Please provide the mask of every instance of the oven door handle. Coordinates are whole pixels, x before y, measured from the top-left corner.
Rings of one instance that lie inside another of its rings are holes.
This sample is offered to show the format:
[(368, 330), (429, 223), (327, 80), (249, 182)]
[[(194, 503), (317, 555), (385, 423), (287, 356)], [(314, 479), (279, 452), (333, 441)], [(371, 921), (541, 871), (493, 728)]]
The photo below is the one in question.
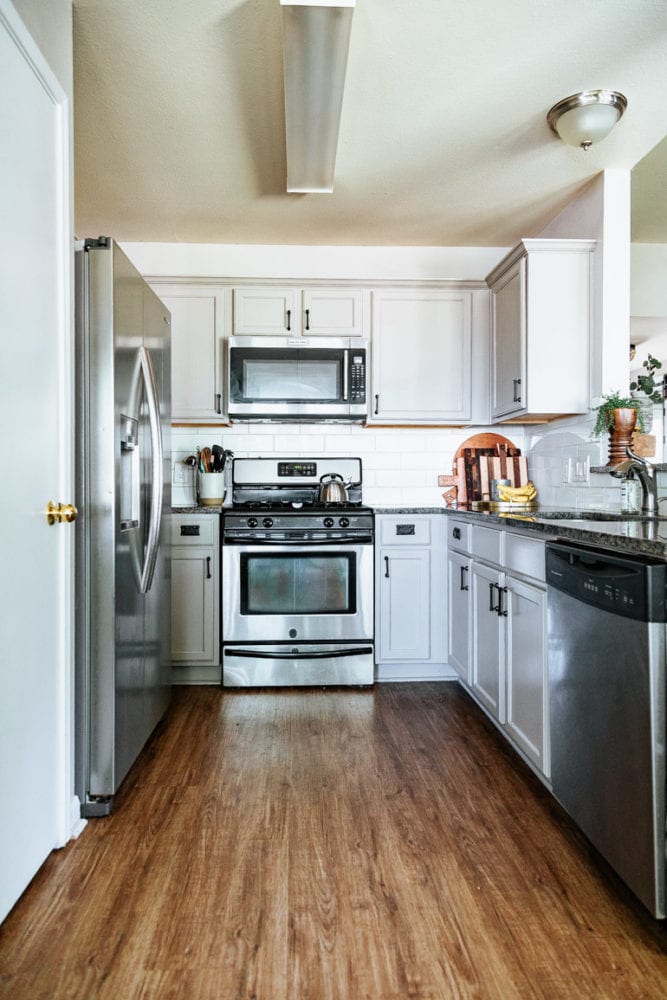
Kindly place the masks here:
[(373, 540), (372, 535), (318, 539), (277, 539), (255, 538), (248, 536), (243, 538), (223, 537), (223, 544), (228, 545), (269, 546), (276, 547), (297, 546), (302, 548), (356, 544), (371, 544)]
[(289, 651), (283, 652), (279, 651), (269, 652), (256, 651), (251, 649), (236, 649), (225, 647), (224, 655), (230, 657), (265, 659), (319, 659), (338, 658), (372, 654), (373, 646), (361, 646), (363, 647), (348, 648), (340, 650), (323, 651), (319, 650), (308, 652), (293, 652)]

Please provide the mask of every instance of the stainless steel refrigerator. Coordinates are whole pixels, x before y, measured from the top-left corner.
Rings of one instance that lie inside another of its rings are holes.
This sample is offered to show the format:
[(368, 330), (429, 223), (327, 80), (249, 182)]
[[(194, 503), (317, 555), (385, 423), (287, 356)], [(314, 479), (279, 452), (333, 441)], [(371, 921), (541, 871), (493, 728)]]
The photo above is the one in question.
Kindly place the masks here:
[(170, 694), (170, 560), (169, 556), (170, 474), (170, 313), (113, 240), (103, 237), (78, 244), (75, 255), (76, 293), (77, 470), (76, 575), (76, 787), (84, 817), (109, 814), (114, 794), (168, 706)]

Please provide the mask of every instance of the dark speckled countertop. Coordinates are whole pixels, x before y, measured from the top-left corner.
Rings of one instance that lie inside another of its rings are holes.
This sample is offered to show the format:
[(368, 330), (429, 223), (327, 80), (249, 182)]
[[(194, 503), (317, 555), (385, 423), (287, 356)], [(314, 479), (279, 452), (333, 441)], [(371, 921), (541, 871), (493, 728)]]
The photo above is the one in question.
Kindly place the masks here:
[(479, 524), (538, 533), (549, 538), (561, 538), (605, 548), (667, 559), (667, 517), (648, 519), (638, 515), (621, 515), (617, 513), (598, 510), (569, 510), (558, 508), (541, 507), (530, 513), (478, 512), (459, 508), (399, 506), (378, 506), (374, 507), (377, 514), (425, 514), (438, 513)]

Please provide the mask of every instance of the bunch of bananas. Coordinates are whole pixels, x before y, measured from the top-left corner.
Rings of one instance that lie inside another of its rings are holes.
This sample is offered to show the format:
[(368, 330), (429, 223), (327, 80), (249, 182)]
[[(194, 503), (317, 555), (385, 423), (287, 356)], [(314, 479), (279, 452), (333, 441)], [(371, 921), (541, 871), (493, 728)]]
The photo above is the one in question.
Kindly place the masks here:
[(514, 487), (502, 484), (498, 484), (497, 489), (500, 501), (519, 504), (529, 504), (534, 502), (537, 495), (537, 490), (532, 481), (529, 481), (522, 486)]

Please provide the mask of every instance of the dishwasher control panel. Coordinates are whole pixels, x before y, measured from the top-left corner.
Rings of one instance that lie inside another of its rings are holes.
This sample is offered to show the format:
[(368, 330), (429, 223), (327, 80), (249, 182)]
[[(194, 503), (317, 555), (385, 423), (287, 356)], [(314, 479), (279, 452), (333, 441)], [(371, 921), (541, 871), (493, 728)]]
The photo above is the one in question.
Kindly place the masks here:
[(621, 616), (647, 622), (667, 622), (667, 563), (645, 557), (626, 556), (576, 545), (555, 542), (546, 545), (546, 580), (547, 584), (585, 603)]

